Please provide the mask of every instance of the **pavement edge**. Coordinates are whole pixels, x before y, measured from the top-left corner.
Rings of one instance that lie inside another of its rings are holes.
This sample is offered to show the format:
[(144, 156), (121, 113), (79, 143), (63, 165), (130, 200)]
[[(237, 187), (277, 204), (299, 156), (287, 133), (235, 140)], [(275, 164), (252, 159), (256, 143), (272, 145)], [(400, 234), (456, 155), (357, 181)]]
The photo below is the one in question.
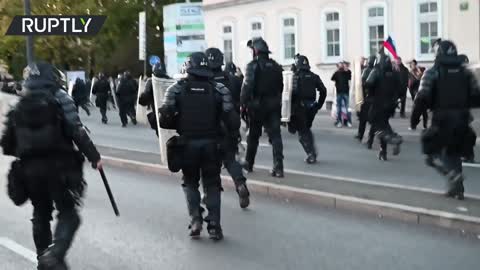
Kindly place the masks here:
[[(319, 191), (311, 190), (264, 182), (249, 178), (248, 183), (251, 192), (270, 196), (287, 201), (296, 201), (311, 204), (318, 205), (329, 208), (370, 215), (379, 218), (386, 218), (416, 224), (433, 226), (470, 233), (480, 234), (480, 218), (435, 210), (385, 202), (366, 199)], [(167, 176), (174, 176), (175, 174), (170, 172), (166, 166), (105, 156), (102, 159), (105, 165), (138, 171), (144, 173), (152, 173)], [(222, 183), (225, 188), (229, 190), (234, 190), (234, 185), (230, 177), (222, 175)]]

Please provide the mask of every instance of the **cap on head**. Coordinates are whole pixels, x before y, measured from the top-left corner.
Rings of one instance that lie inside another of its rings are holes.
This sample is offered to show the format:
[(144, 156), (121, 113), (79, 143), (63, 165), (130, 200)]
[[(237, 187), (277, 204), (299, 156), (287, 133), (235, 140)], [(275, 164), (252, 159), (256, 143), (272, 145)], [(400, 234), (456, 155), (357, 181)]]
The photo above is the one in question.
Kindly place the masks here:
[(310, 70), (310, 68), (309, 61), (307, 57), (303, 55), (297, 54), (295, 57), (295, 65), (297, 69), (302, 70)]
[(204, 77), (209, 78), (213, 76), (213, 74), (211, 70), (208, 65), (208, 59), (204, 52), (195, 52), (190, 55), (187, 59), (184, 64), (184, 69), (186, 73), (192, 75), (200, 77)]
[(224, 63), (224, 56), (222, 52), (217, 48), (208, 48), (205, 53), (208, 59), (208, 64), (211, 69), (217, 69), (222, 67)]

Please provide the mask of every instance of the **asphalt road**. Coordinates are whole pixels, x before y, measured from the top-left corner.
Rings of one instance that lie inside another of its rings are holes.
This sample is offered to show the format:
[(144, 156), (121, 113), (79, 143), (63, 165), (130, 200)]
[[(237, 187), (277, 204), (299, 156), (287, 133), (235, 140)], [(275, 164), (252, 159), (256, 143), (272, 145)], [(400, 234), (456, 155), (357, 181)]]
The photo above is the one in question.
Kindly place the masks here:
[[(106, 168), (122, 214), (120, 218), (114, 217), (100, 179), (96, 172), (88, 169), (86, 175), (89, 187), (83, 211), (83, 223), (68, 258), (72, 269), (94, 270), (117, 269), (140, 269), (144, 270), (173, 269), (230, 269), (234, 270), (295, 269), (343, 269), (399, 270), (416, 269), (462, 269), (469, 270), (478, 268), (480, 240), (473, 236), (467, 236), (440, 229), (371, 218), (304, 205), (292, 204), (270, 198), (254, 198), (252, 208), (246, 212), (238, 208), (236, 195), (227, 191), (223, 196), (223, 224), (226, 237), (222, 242), (214, 243), (205, 238), (198, 241), (190, 240), (187, 236), (187, 211), (178, 179), (142, 174), (120, 169)], [(0, 253), (1, 269), (8, 270), (34, 269), (34, 264), (4, 246), (2, 240), (6, 239), (33, 251), (33, 243), (30, 233), (30, 206), (15, 208), (5, 196), (0, 196)], [(8, 165), (3, 157), (0, 164), (1, 173), (3, 176)], [(0, 179), (0, 194), (5, 194), (5, 177)]]
[[(299, 143), (296, 135), (289, 134), (286, 129), (282, 129), (282, 135), (284, 143), (285, 168), (306, 173), (329, 175), (383, 183), (425, 188), (439, 190), (443, 190), (445, 186), (445, 180), (435, 171), (425, 165), (420, 143), (420, 131), (408, 131), (408, 119), (396, 118), (392, 120), (392, 125), (397, 132), (401, 133), (405, 141), (402, 147), (402, 153), (397, 157), (390, 156), (390, 161), (385, 163), (377, 160), (378, 144), (373, 151), (367, 150), (365, 146), (353, 139), (356, 129), (343, 128), (339, 129), (333, 127), (332, 119), (326, 113), (320, 113), (317, 117), (313, 128), (319, 154), (317, 165), (308, 165), (304, 163), (305, 154)], [(101, 125), (99, 116), (95, 110), (94, 115), (89, 117), (82, 113), (82, 118), (91, 131), (95, 143), (116, 148), (136, 150), (140, 151), (158, 153), (159, 149), (155, 134), (149, 127), (141, 125), (137, 126), (130, 125), (126, 128), (122, 128), (116, 111), (109, 111), (110, 125)], [(464, 167), (466, 179), (465, 185), (468, 193), (480, 196), (480, 167)], [(272, 163), (271, 149), (265, 136), (263, 136), (255, 165), (271, 167)], [(476, 146), (476, 154), (480, 159), (480, 148)], [(477, 128), (476, 132), (480, 134), (480, 129)]]

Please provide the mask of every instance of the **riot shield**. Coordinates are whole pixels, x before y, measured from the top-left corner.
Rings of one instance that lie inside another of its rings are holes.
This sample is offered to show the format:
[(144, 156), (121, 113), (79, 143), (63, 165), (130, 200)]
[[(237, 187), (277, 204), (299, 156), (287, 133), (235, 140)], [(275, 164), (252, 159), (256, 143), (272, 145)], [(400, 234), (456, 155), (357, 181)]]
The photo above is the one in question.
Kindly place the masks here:
[[(165, 93), (168, 87), (175, 83), (175, 80), (171, 79), (165, 79), (152, 76), (152, 81), (154, 96), (155, 111), (158, 114), (158, 109), (161, 107)], [(157, 114), (156, 120), (157, 118), (157, 123), (159, 144), (161, 157), (161, 164), (167, 164), (167, 159), (166, 142), (172, 137), (176, 135), (176, 131), (163, 129), (160, 129), (159, 118)]]
[(76, 81), (70, 81), (68, 84), (68, 89), (67, 91), (68, 95), (72, 97), (73, 89), (75, 82)]
[(360, 112), (361, 106), (363, 103), (364, 98), (363, 95), (362, 87), (361, 70), (361, 61), (354, 61), (353, 66), (353, 75), (352, 73), (354, 89), (355, 101), (355, 108), (357, 112)]
[(281, 121), (284, 122), (288, 122), (290, 121), (291, 113), (291, 108), (292, 88), (292, 84), (293, 72), (291, 71), (284, 71), (283, 74), (283, 80), (284, 88), (282, 94), (282, 100), (281, 117)]
[(115, 83), (113, 78), (110, 78), (109, 80), (111, 91), (111, 95), (112, 101), (114, 104), (114, 108), (119, 108), (118, 105), (118, 103), (116, 95)]
[(146, 80), (143, 80), (142, 76), (140, 76), (138, 82), (138, 92), (136, 106), (136, 116), (137, 122), (144, 124), (146, 124), (148, 123), (147, 116), (147, 108), (142, 106), (138, 103), (140, 96), (144, 91), (145, 90)]
[(91, 86), (89, 98), (90, 98), (90, 102), (94, 104), (95, 104), (92, 98), (93, 94), (92, 95), (93, 89), (93, 88), (97, 80), (95, 77), (94, 77), (91, 82)]

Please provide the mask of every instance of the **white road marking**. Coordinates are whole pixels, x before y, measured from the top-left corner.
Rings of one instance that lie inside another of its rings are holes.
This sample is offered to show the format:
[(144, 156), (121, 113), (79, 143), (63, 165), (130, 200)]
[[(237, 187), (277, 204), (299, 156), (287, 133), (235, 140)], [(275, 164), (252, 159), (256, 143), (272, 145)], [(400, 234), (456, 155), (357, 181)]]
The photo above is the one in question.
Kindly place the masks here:
[(480, 168), (480, 164), (476, 163), (462, 163), (463, 167), (476, 168)]
[[(259, 146), (262, 147), (270, 147), (270, 144), (266, 143), (259, 143)], [(240, 143), (245, 146), (247, 145), (247, 142), (243, 141)]]
[(461, 212), (468, 212), (468, 208), (461, 206), (456, 208), (458, 209), (457, 210)]
[(36, 264), (37, 262), (37, 257), (36, 253), (26, 248), (12, 240), (8, 238), (4, 237), (0, 237), (0, 246), (2, 246), (10, 250), (26, 259), (31, 262)]

